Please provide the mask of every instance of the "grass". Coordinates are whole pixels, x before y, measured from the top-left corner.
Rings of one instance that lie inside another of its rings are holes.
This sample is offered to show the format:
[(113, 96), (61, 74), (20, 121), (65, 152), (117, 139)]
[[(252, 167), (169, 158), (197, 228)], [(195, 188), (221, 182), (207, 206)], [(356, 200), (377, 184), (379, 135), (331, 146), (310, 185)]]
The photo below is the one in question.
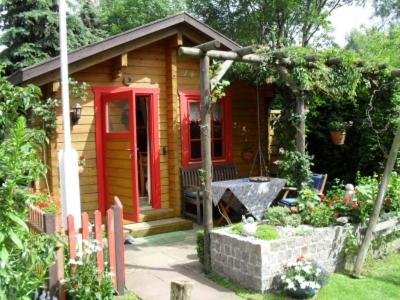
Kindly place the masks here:
[[(366, 266), (367, 270), (363, 279), (354, 279), (346, 275), (337, 273), (332, 275), (328, 285), (321, 289), (314, 299), (319, 300), (356, 300), (360, 299), (367, 300), (374, 300), (378, 299), (391, 300), (396, 300), (400, 299), (400, 254), (391, 254), (382, 260), (369, 261)], [(211, 275), (210, 278), (219, 284), (234, 291), (239, 296), (245, 299), (252, 300), (274, 300), (289, 299), (281, 292), (276, 294), (270, 293), (263, 294), (246, 290), (239, 287), (235, 284), (227, 280), (215, 275)]]
[[(274, 240), (279, 239), (279, 235), (275, 227), (267, 224), (257, 225), (257, 229), (255, 234), (254, 237), (257, 238), (265, 240)], [(236, 234), (241, 234), (241, 231), (244, 224), (242, 223), (237, 223), (239, 224), (235, 224), (232, 228), (232, 232)]]
[(139, 298), (131, 292), (129, 291), (128, 291), (122, 296), (116, 296), (115, 295), (114, 300), (140, 300), (140, 298)]

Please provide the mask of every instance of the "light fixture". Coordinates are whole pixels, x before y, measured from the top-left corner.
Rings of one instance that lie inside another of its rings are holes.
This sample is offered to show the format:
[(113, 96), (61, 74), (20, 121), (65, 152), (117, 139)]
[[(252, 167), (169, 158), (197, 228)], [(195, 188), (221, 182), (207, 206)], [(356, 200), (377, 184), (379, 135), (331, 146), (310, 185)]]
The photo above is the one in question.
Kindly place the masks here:
[(79, 120), (80, 120), (82, 111), (82, 107), (79, 103), (75, 103), (72, 108), (72, 111), (70, 113), (72, 125), (74, 125), (78, 124)]

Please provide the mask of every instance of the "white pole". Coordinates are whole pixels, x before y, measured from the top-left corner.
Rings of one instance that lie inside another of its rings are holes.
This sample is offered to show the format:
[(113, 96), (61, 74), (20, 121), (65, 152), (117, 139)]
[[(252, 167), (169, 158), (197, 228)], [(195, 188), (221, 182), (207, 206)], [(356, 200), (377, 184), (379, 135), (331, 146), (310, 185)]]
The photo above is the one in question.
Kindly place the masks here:
[(60, 180), (61, 194), (63, 209), (62, 208), (63, 214), (64, 226), (66, 226), (66, 219), (69, 214), (74, 215), (75, 226), (79, 228), (81, 225), (81, 214), (80, 197), (78, 165), (78, 156), (76, 151), (72, 149), (71, 136), (69, 90), (68, 67), (67, 40), (66, 11), (66, 0), (59, 0), (59, 19), (60, 47), (61, 89), (63, 116), (64, 146), (64, 150), (59, 152)]

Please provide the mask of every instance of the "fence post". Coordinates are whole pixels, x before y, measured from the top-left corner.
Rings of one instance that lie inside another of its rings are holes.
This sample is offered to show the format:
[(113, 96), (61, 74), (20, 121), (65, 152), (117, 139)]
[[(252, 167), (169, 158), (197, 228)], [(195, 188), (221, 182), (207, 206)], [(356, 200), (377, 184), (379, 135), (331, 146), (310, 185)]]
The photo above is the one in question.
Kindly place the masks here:
[[(59, 292), (59, 288), (60, 272), (59, 268), (63, 266), (59, 259), (60, 257), (60, 251), (61, 249), (57, 249), (55, 257), (55, 262), (49, 269), (48, 275), (49, 275), (48, 283), (48, 287), (51, 297), (56, 296)], [(55, 215), (45, 213), (43, 216), (44, 233), (51, 235), (55, 235), (57, 230), (56, 225), (56, 220)], [(62, 258), (63, 256), (61, 251)]]
[(111, 208), (114, 213), (114, 234), (115, 242), (116, 264), (116, 288), (119, 295), (123, 295), (125, 287), (125, 251), (124, 246), (123, 223), (123, 217), (122, 206), (118, 198), (116, 196), (115, 203)]

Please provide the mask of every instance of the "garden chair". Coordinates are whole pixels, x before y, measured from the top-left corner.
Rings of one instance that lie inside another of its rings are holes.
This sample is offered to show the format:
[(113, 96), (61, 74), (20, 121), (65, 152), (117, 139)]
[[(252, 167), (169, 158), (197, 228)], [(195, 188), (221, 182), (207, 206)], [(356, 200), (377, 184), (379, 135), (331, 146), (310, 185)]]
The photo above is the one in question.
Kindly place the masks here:
[[(325, 188), (326, 183), (327, 179), (327, 174), (312, 174), (312, 179), (309, 185), (310, 187), (316, 189), (319, 195), (322, 195)], [(287, 196), (291, 193), (296, 193), (298, 192), (297, 188), (291, 187), (283, 187), (284, 193), (282, 197), (283, 198), (278, 201), (278, 205), (291, 207), (297, 205), (297, 201), (295, 197), (289, 197)]]

